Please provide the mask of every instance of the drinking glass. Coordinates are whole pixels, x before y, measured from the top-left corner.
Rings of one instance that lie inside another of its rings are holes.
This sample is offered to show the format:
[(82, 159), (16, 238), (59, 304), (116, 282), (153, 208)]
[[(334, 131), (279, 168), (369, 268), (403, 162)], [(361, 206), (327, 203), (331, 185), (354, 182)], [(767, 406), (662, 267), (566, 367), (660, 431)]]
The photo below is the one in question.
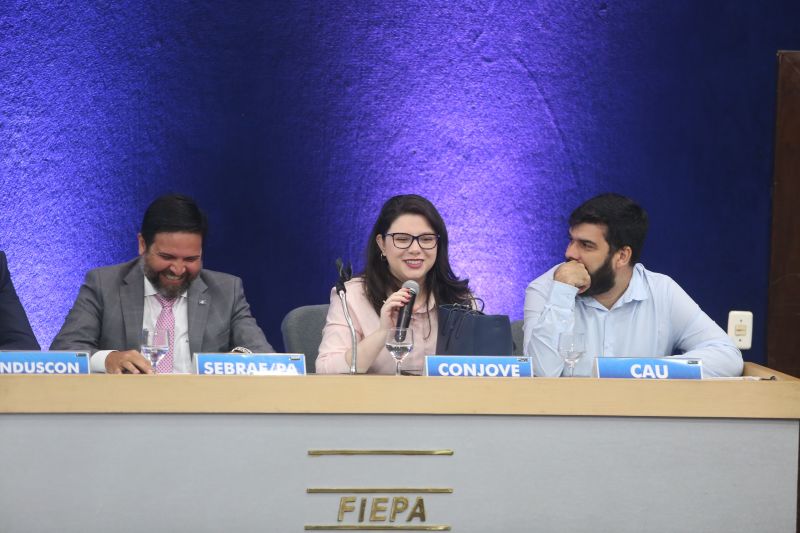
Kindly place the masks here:
[(157, 373), (157, 365), (160, 360), (169, 350), (169, 331), (166, 329), (150, 329), (146, 328), (142, 330), (141, 341), (141, 347), (140, 351), (143, 356), (148, 359), (152, 366), (153, 374)]
[(413, 350), (413, 331), (409, 328), (390, 328), (387, 334), (385, 346), (392, 355), (396, 363), (396, 376), (401, 375), (400, 369), (400, 365), (405, 356)]
[(585, 351), (585, 337), (583, 333), (569, 333), (560, 333), (558, 347), (560, 355), (564, 360), (569, 369), (569, 377), (573, 377), (574, 373), (574, 368), (577, 362)]

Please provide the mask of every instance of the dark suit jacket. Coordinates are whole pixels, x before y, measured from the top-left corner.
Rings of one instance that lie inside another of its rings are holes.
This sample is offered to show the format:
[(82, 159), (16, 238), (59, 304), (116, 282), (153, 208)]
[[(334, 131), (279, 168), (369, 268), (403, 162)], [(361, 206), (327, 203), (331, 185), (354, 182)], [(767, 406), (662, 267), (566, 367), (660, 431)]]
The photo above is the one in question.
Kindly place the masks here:
[(7, 260), (4, 252), (0, 251), (0, 350), (39, 350), (40, 347), (34, 335), (27, 317), (14, 288), (7, 265)]
[[(87, 275), (76, 300), (61, 329), (50, 346), (50, 350), (67, 350), (95, 352), (99, 350), (139, 350), (144, 310), (144, 275), (138, 258), (126, 263), (92, 270)], [(244, 294), (240, 278), (226, 274), (202, 269), (199, 275), (191, 284), (187, 296), (190, 353), (201, 352), (226, 352), (237, 346), (243, 346), (255, 352), (269, 352), (273, 351), (252, 315)]]

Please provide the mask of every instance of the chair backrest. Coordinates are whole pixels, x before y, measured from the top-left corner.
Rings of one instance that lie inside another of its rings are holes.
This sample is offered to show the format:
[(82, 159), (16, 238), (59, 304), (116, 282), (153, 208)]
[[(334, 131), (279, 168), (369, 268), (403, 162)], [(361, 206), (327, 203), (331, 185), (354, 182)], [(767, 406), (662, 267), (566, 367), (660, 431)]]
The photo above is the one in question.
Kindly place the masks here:
[(511, 328), (513, 344), (513, 355), (520, 356), (524, 356), (524, 341), (523, 320), (519, 320), (511, 322)]
[(318, 353), (318, 349), (322, 339), (322, 332), (328, 312), (329, 304), (322, 304), (295, 308), (286, 315), (281, 324), (281, 330), (286, 351), (290, 353), (305, 353), (307, 373), (315, 373), (315, 363)]

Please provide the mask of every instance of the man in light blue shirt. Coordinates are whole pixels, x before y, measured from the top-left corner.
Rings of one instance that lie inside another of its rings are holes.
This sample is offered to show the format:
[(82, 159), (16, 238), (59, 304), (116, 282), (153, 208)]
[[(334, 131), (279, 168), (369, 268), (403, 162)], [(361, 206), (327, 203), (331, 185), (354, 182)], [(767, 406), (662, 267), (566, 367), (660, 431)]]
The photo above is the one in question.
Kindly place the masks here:
[(533, 357), (535, 374), (539, 376), (561, 376), (565, 371), (565, 364), (558, 351), (558, 337), (563, 332), (584, 332), (586, 341), (586, 353), (576, 364), (574, 375), (591, 376), (595, 357), (660, 357), (674, 355), (702, 359), (704, 376), (741, 376), (743, 365), (742, 354), (722, 329), (708, 317), (677, 283), (667, 276), (648, 271), (638, 262), (648, 227), (647, 213), (631, 199), (615, 194), (605, 194), (586, 201), (570, 215), (570, 239), (566, 252), (567, 261), (550, 269), (527, 286), (524, 313), (525, 355)]

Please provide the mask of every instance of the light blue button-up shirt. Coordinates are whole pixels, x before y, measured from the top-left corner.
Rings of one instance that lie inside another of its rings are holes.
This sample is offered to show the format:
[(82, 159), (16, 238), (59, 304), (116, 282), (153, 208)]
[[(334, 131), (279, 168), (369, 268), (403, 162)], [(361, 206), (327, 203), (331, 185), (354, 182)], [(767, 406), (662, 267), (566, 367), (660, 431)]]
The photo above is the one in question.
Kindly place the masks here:
[(527, 286), (524, 313), (524, 337), (525, 355), (533, 357), (535, 376), (561, 376), (566, 367), (558, 352), (558, 338), (560, 333), (570, 331), (586, 333), (586, 354), (576, 363), (574, 376), (591, 376), (595, 357), (660, 357), (680, 354), (703, 360), (703, 376), (741, 376), (743, 365), (742, 354), (723, 330), (705, 314), (680, 286), (668, 276), (647, 271), (642, 264), (636, 264), (628, 288), (610, 310), (591, 297), (577, 296), (577, 287), (552, 280), (558, 264)]

